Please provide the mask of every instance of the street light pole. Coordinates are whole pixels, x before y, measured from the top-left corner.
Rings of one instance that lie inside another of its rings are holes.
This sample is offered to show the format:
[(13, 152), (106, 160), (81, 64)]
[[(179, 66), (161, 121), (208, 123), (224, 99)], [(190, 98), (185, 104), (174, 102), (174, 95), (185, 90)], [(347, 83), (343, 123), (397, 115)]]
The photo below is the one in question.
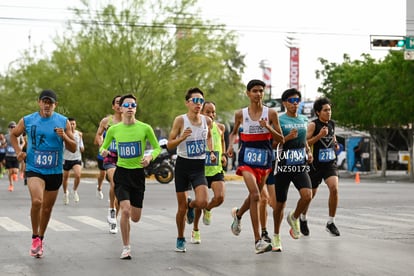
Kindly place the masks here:
[(262, 70), (263, 74), (263, 81), (264, 81), (266, 85), (265, 90), (265, 94), (268, 93), (269, 97), (268, 99), (271, 100), (272, 89), (271, 80), (271, 70), (270, 63), (268, 60), (264, 59), (259, 62), (259, 66)]

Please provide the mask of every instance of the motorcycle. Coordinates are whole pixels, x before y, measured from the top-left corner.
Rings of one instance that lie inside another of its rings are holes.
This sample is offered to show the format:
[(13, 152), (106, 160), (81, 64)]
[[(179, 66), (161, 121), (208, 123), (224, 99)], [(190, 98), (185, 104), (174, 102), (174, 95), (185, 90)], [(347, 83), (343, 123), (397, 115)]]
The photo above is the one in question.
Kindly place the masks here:
[[(160, 143), (162, 150), (160, 154), (153, 160), (152, 160), (148, 166), (144, 168), (145, 176), (149, 178), (152, 174), (158, 182), (162, 184), (168, 184), (173, 180), (174, 176), (174, 155), (169, 152), (166, 147), (166, 143), (162, 144)], [(152, 150), (147, 150), (144, 155), (151, 154)]]

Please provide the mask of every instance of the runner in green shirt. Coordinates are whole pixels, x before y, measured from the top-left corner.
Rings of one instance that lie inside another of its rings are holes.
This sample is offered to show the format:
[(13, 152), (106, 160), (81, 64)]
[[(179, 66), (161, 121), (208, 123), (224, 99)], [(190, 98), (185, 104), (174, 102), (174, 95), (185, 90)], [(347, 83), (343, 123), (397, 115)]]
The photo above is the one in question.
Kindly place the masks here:
[[(113, 139), (115, 138), (118, 155), (117, 166), (114, 174), (115, 192), (117, 200), (119, 201), (121, 213), (120, 227), (123, 241), (123, 249), (120, 259), (131, 259), (130, 236), (130, 219), (134, 222), (138, 222), (141, 217), (145, 188), (145, 178), (144, 167), (148, 166), (150, 162), (158, 156), (161, 150), (154, 132), (151, 126), (135, 119), (136, 109), (137, 105), (135, 96), (129, 94), (121, 97), (120, 102), (122, 113), (122, 122), (112, 126), (108, 129), (103, 143), (100, 149), (100, 153), (104, 157), (109, 154), (108, 149)], [(154, 149), (150, 155), (144, 156), (144, 152), (148, 141)]]

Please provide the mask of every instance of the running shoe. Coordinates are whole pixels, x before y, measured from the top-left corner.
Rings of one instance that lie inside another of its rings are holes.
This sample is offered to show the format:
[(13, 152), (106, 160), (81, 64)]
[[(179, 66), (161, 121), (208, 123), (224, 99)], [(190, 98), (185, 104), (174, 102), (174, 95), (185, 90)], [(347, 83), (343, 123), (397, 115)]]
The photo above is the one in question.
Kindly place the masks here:
[(12, 174), (12, 177), (13, 181), (16, 181), (14, 182), (18, 181), (18, 175), (16, 174)]
[(74, 190), (73, 193), (73, 198), (74, 202), (77, 202), (75, 203), (79, 202), (80, 198), (79, 200), (79, 196), (77, 192), (77, 191)]
[(120, 259), (126, 260), (130, 260), (132, 258), (131, 254), (131, 250), (130, 246), (124, 246), (121, 254)]
[(298, 219), (300, 220), (300, 232), (305, 236), (309, 236), (310, 232), (308, 227), (307, 220)]
[(237, 214), (238, 209), (239, 208), (236, 207), (232, 208), (231, 213), (231, 214), (233, 218), (233, 221), (231, 225), (231, 230), (234, 235), (238, 236), (240, 234), (241, 230), (241, 223), (239, 219), (238, 219), (236, 214)]
[(97, 188), (96, 193), (96, 197), (101, 200), (104, 198), (104, 195), (101, 189), (100, 191), (99, 188)]
[(191, 208), (189, 205), (192, 200), (191, 197), (188, 197), (187, 201), (188, 201), (187, 205), (188, 207), (187, 214), (187, 218), (186, 220), (188, 224), (192, 224), (194, 220), (195, 215), (194, 212), (194, 208)]
[(8, 190), (9, 192), (13, 192), (14, 188), (14, 186), (13, 185), (9, 185)]
[(118, 232), (117, 224), (116, 223), (113, 223), (109, 224), (110, 229), (109, 230), (110, 233), (113, 234), (117, 234)]
[(110, 224), (115, 224), (117, 223), (116, 218), (116, 209), (112, 208), (110, 208), (109, 210), (108, 208), (108, 213), (107, 222)]
[(64, 205), (68, 205), (69, 203), (69, 193), (67, 192), (63, 194), (63, 201)]
[(288, 213), (287, 220), (288, 224), (292, 227), (291, 228), (289, 232), (292, 238), (295, 239), (299, 239), (300, 237), (300, 230), (299, 219), (293, 219), (293, 215), (294, 211), (292, 211), (289, 215)]
[(268, 232), (265, 230), (263, 230), (261, 236), (262, 240), (263, 240), (268, 243), (271, 243), (271, 240), (269, 236), (268, 237)]
[(184, 252), (182, 253), (186, 252), (186, 242), (185, 238), (177, 238), (175, 251), (178, 252)]
[(32, 245), (30, 251), (30, 255), (34, 257), (38, 258), (42, 257), (43, 253), (43, 248), (42, 239), (41, 241), (40, 237), (37, 237), (32, 239)]
[(280, 235), (274, 235), (272, 241), (272, 251), (275, 252), (282, 252), (282, 243), (281, 245)]
[(206, 225), (210, 225), (211, 221), (211, 211), (210, 211), (206, 209), (204, 209), (203, 216), (203, 223)]
[(327, 223), (326, 227), (326, 231), (332, 235), (333, 236), (340, 236), (340, 233), (335, 224), (333, 222), (331, 223)]
[(261, 239), (255, 244), (255, 250), (256, 254), (260, 254), (266, 252), (268, 252), (272, 250), (272, 246), (271, 244), (266, 242)]
[(200, 231), (197, 231), (193, 230), (192, 232), (191, 243), (196, 244), (201, 244), (201, 242)]

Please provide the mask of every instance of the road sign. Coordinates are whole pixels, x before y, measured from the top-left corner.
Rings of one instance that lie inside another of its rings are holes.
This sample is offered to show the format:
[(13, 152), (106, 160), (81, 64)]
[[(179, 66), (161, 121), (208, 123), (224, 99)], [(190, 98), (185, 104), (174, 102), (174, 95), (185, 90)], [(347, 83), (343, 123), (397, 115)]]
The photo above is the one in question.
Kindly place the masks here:
[(414, 60), (414, 51), (404, 51), (404, 60)]
[(412, 36), (408, 36), (407, 38), (406, 36), (405, 43), (405, 49), (408, 50), (414, 50), (414, 37)]

